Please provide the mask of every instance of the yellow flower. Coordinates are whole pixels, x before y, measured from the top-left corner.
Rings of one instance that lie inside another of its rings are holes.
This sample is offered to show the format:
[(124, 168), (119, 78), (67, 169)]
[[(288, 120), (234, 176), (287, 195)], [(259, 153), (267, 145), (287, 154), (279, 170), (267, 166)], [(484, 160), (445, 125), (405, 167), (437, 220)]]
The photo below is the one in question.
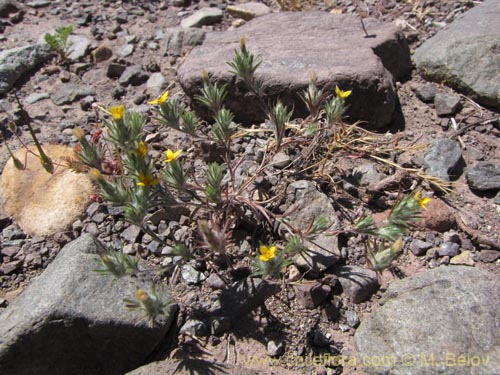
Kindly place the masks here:
[(138, 289), (136, 295), (137, 295), (137, 299), (142, 302), (146, 302), (149, 298), (148, 294), (141, 289)]
[(121, 120), (125, 112), (125, 107), (122, 105), (118, 105), (120, 106), (112, 106), (110, 109), (111, 114), (114, 120), (117, 121)]
[(275, 257), (276, 249), (276, 247), (274, 246), (268, 247), (264, 245), (261, 245), (260, 248), (260, 255), (259, 257), (261, 261), (267, 262), (271, 260)]
[(420, 192), (418, 191), (415, 195), (414, 197), (415, 199), (418, 203), (421, 208), (426, 209), (428, 204), (429, 203), (431, 199), (428, 197), (424, 198), (420, 198)]
[(175, 152), (170, 149), (168, 149), (165, 154), (166, 156), (165, 162), (169, 163), (177, 159), (180, 154), (181, 154), (181, 150), (179, 150), (175, 151)]
[(94, 168), (92, 168), (89, 172), (90, 178), (94, 181), (99, 181), (103, 178), (100, 171), (98, 169)]
[(138, 146), (136, 151), (139, 156), (144, 157), (148, 152), (148, 147), (143, 141), (139, 142)]
[(156, 99), (153, 100), (149, 102), (149, 104), (154, 105), (160, 105), (167, 101), (169, 96), (169, 91), (164, 91), (161, 96)]
[(137, 182), (137, 185), (143, 187), (151, 186), (155, 185), (159, 183), (159, 180), (154, 178), (152, 174), (148, 173), (146, 174), (143, 172), (139, 172), (139, 182)]
[(337, 85), (335, 89), (337, 97), (338, 98), (342, 100), (347, 99), (345, 98), (349, 97), (352, 92), (352, 90), (345, 91), (341, 90)]

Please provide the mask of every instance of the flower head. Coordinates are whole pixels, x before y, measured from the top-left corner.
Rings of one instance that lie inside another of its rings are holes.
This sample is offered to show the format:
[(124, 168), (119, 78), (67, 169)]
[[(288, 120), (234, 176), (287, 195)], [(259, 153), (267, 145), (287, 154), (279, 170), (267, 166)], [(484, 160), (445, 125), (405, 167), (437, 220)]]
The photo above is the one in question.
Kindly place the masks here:
[(276, 249), (276, 247), (274, 246), (268, 247), (264, 245), (261, 245), (260, 248), (260, 254), (259, 259), (265, 262), (267, 262), (271, 260), (275, 257)]
[(145, 143), (141, 141), (141, 143), (140, 141), (136, 150), (137, 154), (142, 157), (143, 157), (147, 154), (148, 150), (148, 146)]
[(137, 185), (143, 187), (151, 186), (155, 185), (159, 183), (159, 180), (154, 178), (152, 174), (150, 173), (139, 172), (139, 182), (137, 182)]
[(418, 203), (421, 208), (426, 209), (428, 204), (429, 203), (431, 199), (428, 197), (424, 198), (420, 198), (420, 193), (419, 191), (415, 194), (414, 198)]
[(154, 105), (160, 105), (167, 101), (169, 96), (169, 91), (164, 91), (159, 97), (149, 102), (149, 104)]
[(141, 302), (144, 302), (148, 300), (149, 298), (148, 294), (141, 289), (138, 289), (136, 295), (137, 295), (137, 299)]
[(112, 106), (110, 109), (111, 114), (114, 120), (117, 121), (121, 120), (125, 112), (125, 107), (122, 105), (118, 105), (120, 106)]
[(350, 96), (352, 92), (352, 90), (345, 91), (341, 90), (337, 85), (335, 89), (337, 97), (338, 98), (342, 100), (343, 100)]
[(102, 179), (103, 178), (100, 171), (98, 169), (94, 168), (92, 168), (89, 172), (90, 178), (94, 181), (98, 181)]
[(168, 149), (165, 154), (166, 156), (165, 162), (169, 163), (177, 159), (179, 155), (180, 155), (182, 151), (180, 150), (175, 151), (175, 152), (170, 149)]

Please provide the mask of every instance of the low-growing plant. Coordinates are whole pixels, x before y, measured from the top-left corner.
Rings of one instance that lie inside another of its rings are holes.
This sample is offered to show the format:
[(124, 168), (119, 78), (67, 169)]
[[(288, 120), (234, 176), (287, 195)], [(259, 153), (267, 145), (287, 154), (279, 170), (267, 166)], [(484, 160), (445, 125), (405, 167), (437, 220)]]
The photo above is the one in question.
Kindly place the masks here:
[(72, 25), (62, 26), (56, 28), (54, 34), (47, 33), (43, 36), (46, 43), (50, 46), (53, 51), (57, 53), (61, 62), (63, 62), (67, 59), (67, 55), (72, 45), (72, 43), (68, 40), (69, 36), (74, 32), (74, 28)]
[[(378, 272), (390, 267), (402, 247), (402, 239), (428, 202), (428, 198), (421, 198), (418, 192), (401, 198), (395, 205), (386, 223), (376, 228), (373, 217), (369, 215), (348, 228), (331, 230), (328, 219), (322, 216), (314, 217), (306, 228), (296, 228), (286, 215), (273, 208), (279, 203), (279, 195), (265, 201), (256, 199), (254, 193), (257, 179), (266, 175), (273, 167), (272, 159), (279, 152), (286, 152), (291, 144), (315, 156), (302, 159), (302, 173), (309, 171), (313, 177), (323, 162), (334, 150), (357, 146), (356, 137), (366, 135), (354, 125), (346, 127), (343, 120), (351, 90), (344, 91), (337, 86), (336, 95), (329, 99), (322, 89), (317, 87), (317, 78), (312, 76), (308, 87), (301, 95), (311, 115), (300, 124), (291, 124), (293, 111), (279, 101), (271, 108), (261, 97), (262, 108), (272, 126), (272, 137), (263, 148), (263, 159), (247, 177), (237, 174), (245, 158), (235, 158), (231, 150), (235, 138), (252, 135), (252, 131), (240, 128), (234, 121), (235, 116), (224, 104), (230, 87), (210, 80), (209, 75), (203, 70), (201, 92), (194, 98), (209, 110), (212, 118), (205, 123), (166, 91), (150, 102), (155, 112), (155, 119), (164, 126), (185, 132), (198, 141), (214, 143), (222, 149), (222, 162), (213, 162), (195, 169), (188, 159), (189, 154), (184, 150), (166, 150), (161, 171), (149, 155), (149, 147), (144, 139), (145, 118), (139, 114), (127, 111), (123, 105), (112, 106), (109, 110), (104, 110), (111, 119), (105, 121), (105, 136), (88, 139), (77, 129), (79, 162), (87, 167), (93, 178), (100, 187), (102, 197), (111, 204), (124, 207), (124, 219), (130, 223), (138, 226), (154, 240), (165, 245), (165, 239), (155, 233), (148, 217), (157, 209), (168, 210), (180, 205), (190, 209), (194, 235), (186, 242), (175, 244), (171, 253), (186, 259), (205, 260), (216, 273), (223, 266), (233, 268), (234, 261), (231, 249), (236, 245), (232, 234), (240, 225), (251, 225), (262, 233), (260, 243), (275, 243), (262, 246), (247, 255), (255, 270), (253, 276), (280, 278), (283, 270), (295, 256), (309, 252), (309, 245), (318, 235), (359, 234), (366, 236), (366, 260), (369, 266)], [(245, 40), (241, 37), (240, 46), (228, 64), (250, 92), (259, 97), (263, 94), (263, 83), (255, 74), (261, 62), (246, 47)], [(166, 305), (153, 288), (149, 293), (139, 289), (135, 298), (125, 300), (129, 308), (143, 311), (150, 322), (163, 313)], [(120, 277), (137, 269), (137, 265), (128, 256), (107, 254), (98, 259), (101, 273), (110, 273)], [(273, 229), (279, 222), (286, 230), (286, 236), (280, 238)], [(360, 143), (367, 145), (373, 144), (365, 138)]]

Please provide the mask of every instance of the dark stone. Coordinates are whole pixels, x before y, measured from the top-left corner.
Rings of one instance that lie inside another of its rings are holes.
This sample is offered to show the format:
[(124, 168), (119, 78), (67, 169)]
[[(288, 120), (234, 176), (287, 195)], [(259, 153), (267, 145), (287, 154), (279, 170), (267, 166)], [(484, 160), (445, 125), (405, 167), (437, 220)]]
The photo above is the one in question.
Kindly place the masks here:
[(12, 0), (0, 0), (0, 18), (7, 18), (9, 17), (11, 13), (15, 13), (19, 12), (23, 9), (21, 4), (19, 2)]
[(434, 246), (433, 245), (433, 244), (428, 242), (417, 239), (414, 239), (410, 244), (409, 248), (412, 253), (416, 256), (421, 256), (425, 254), (427, 250)]
[(441, 93), (437, 93), (435, 96), (434, 103), (437, 115), (440, 116), (455, 115), (458, 111), (460, 107), (461, 103), (460, 102), (461, 98), (457, 95)]
[(319, 283), (304, 283), (302, 284), (294, 285), (294, 289), (297, 300), (301, 307), (308, 309), (313, 309), (315, 308), (328, 298), (331, 292), (330, 286)]
[(124, 72), (126, 68), (126, 65), (119, 64), (115, 63), (111, 63), (107, 65), (106, 76), (109, 78), (119, 78)]
[(436, 91), (437, 91), (434, 85), (432, 84), (426, 84), (416, 87), (414, 90), (415, 93), (420, 100), (425, 103), (432, 103), (434, 100), (436, 95)]
[(499, 251), (491, 250), (481, 250), (477, 255), (476, 259), (479, 261), (486, 263), (492, 263), (500, 259), (500, 253)]
[(445, 181), (450, 181), (450, 174), (457, 170), (459, 163), (462, 158), (462, 150), (459, 143), (453, 140), (444, 138), (436, 140), (429, 148), (425, 154), (424, 159), (424, 164), (428, 173)]
[(69, 104), (73, 102), (86, 97), (95, 95), (95, 90), (88, 86), (86, 86), (70, 83), (61, 86), (55, 93), (51, 94), (50, 98), (54, 104), (59, 105)]
[(460, 245), (456, 243), (450, 242), (444, 242), (440, 247), (438, 251), (439, 256), (444, 257), (444, 256), (453, 257), (459, 254), (460, 252)]
[[(296, 117), (308, 114), (305, 106), (297, 94), (308, 86), (311, 70), (317, 74), (319, 84), (327, 93), (334, 93), (336, 85), (345, 90), (352, 89), (354, 94), (346, 100), (349, 105), (348, 114), (352, 120), (367, 120), (370, 127), (379, 128), (391, 122), (396, 105), (396, 93), (393, 80), (406, 76), (411, 70), (408, 46), (402, 33), (393, 25), (381, 23), (373, 19), (365, 19), (365, 26), (374, 37), (366, 39), (360, 29), (359, 18), (349, 15), (336, 15), (320, 12), (279, 12), (256, 18), (239, 28), (237, 33), (232, 31), (208, 34), (203, 45), (194, 49), (178, 70), (178, 76), (182, 87), (189, 97), (197, 95), (202, 85), (201, 70), (206, 69), (214, 81), (229, 83), (227, 105), (236, 115), (236, 120), (247, 124), (265, 119), (256, 98), (248, 94), (242, 85), (234, 82), (234, 77), (226, 63), (233, 58), (234, 50), (239, 48), (239, 35), (247, 35), (248, 48), (262, 63), (255, 75), (264, 83), (264, 101), (273, 102), (279, 97), (289, 108), (294, 107)], [(201, 116), (206, 116), (201, 107), (195, 107)]]
[(134, 65), (126, 68), (120, 77), (119, 80), (120, 85), (125, 86), (131, 85), (136, 86), (140, 85), (144, 83), (148, 80), (149, 76), (140, 65)]
[(495, 190), (500, 189), (500, 166), (493, 164), (489, 162), (479, 162), (471, 167), (467, 167), (465, 170), (465, 176), (468, 184), (471, 189), (480, 191)]

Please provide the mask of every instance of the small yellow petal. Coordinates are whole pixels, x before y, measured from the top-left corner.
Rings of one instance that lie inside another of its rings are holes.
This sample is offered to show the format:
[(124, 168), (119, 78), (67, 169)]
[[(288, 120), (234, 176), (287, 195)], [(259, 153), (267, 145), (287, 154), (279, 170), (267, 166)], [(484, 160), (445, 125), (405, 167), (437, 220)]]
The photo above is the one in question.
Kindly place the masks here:
[(114, 120), (117, 121), (121, 120), (125, 112), (125, 107), (122, 105), (118, 105), (120, 106), (113, 106), (110, 108), (110, 112)]
[(146, 292), (145, 293), (142, 289), (138, 289), (137, 292), (137, 297), (139, 301), (144, 302), (147, 300), (148, 300), (148, 296)]
[(144, 157), (147, 153), (148, 152), (148, 148), (146, 144), (145, 143), (141, 141), (142, 142), (139, 142), (136, 152), (142, 157)]
[(419, 205), (424, 209), (427, 209), (427, 205), (428, 205), (431, 199), (427, 197), (428, 198), (424, 198), (419, 201)]
[(267, 262), (271, 260), (275, 257), (276, 249), (276, 247), (274, 246), (268, 247), (264, 245), (263, 245), (261, 246), (260, 247), (260, 254), (259, 259), (265, 262)]
[(165, 162), (169, 163), (177, 159), (179, 155), (180, 155), (182, 151), (180, 150), (175, 151), (175, 152), (170, 149), (168, 149), (165, 154), (166, 156)]
[(337, 85), (335, 90), (337, 97), (342, 100), (345, 99), (351, 95), (352, 91), (352, 90), (345, 91), (341, 90)]
[(149, 102), (149, 104), (154, 105), (158, 105), (162, 104), (168, 100), (169, 95), (169, 91), (164, 91), (161, 96), (156, 99), (153, 100)]

